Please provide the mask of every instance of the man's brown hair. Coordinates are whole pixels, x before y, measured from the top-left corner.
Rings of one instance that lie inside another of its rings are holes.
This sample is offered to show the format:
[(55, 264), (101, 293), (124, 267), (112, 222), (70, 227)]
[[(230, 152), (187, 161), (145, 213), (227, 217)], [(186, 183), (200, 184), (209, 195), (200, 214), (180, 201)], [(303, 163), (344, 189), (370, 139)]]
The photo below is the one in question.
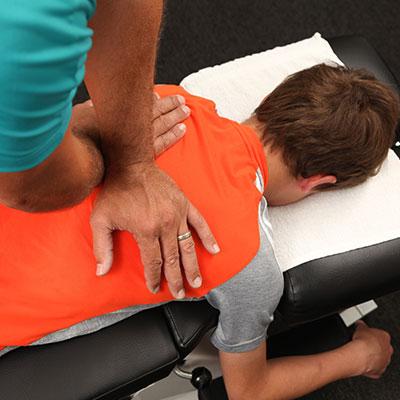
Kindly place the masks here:
[(363, 182), (369, 177), (377, 173), (395, 139), (395, 132), (398, 121), (400, 108), (398, 96), (387, 86), (376, 79), (372, 74), (365, 70), (354, 70), (344, 67), (321, 64), (291, 75), (263, 100), (255, 112), (256, 119), (264, 125), (263, 143), (281, 151), (285, 163), (295, 177), (308, 177), (320, 174), (337, 176), (337, 184), (320, 185), (319, 190), (353, 186)]

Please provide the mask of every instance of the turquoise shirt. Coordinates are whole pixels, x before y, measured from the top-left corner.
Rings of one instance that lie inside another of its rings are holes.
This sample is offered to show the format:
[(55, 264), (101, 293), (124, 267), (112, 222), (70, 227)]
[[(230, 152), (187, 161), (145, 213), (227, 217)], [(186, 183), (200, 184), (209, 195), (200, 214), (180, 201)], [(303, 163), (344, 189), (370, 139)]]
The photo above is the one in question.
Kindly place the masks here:
[(87, 54), (92, 44), (92, 31), (87, 25), (95, 10), (97, 0), (1, 0), (0, 15), (0, 172), (12, 172), (25, 170), (40, 164), (55, 150), (62, 140), (71, 116), (72, 100), (84, 76), (84, 66)]

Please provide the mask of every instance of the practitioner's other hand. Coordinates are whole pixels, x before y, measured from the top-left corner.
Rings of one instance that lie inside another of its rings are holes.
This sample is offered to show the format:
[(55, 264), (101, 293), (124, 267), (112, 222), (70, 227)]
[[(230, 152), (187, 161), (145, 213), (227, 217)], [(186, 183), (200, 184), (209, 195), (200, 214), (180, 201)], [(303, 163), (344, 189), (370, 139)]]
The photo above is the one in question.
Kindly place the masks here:
[(186, 130), (186, 126), (183, 122), (190, 114), (190, 109), (186, 106), (184, 97), (179, 95), (169, 96), (162, 98), (156, 93), (154, 93), (153, 118), (152, 122), (154, 135), (154, 147), (155, 155), (157, 156), (180, 140), (183, 136)]
[(378, 329), (368, 327), (363, 321), (358, 321), (357, 324), (356, 330), (353, 336), (353, 343), (357, 342), (362, 345), (363, 367), (361, 375), (374, 379), (380, 378), (390, 363), (393, 352), (390, 335), (385, 331)]
[[(174, 95), (161, 98), (157, 93), (154, 93), (153, 116), (152, 122), (154, 138), (154, 151), (157, 156), (180, 140), (184, 135), (186, 130), (186, 126), (183, 122), (190, 114), (190, 109), (186, 106), (184, 97), (180, 95)], [(72, 129), (74, 134), (79, 134), (83, 133), (87, 134), (91, 132), (97, 136), (98, 127), (96, 114), (91, 99), (76, 105), (73, 108)]]

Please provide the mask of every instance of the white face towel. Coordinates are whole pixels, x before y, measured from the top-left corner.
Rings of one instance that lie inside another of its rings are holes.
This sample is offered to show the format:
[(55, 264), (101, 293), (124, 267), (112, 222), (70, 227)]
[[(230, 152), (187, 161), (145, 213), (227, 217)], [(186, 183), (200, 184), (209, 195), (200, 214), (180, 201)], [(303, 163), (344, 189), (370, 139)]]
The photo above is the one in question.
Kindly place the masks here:
[(281, 269), (284, 271), (311, 260), (379, 243), (400, 237), (400, 160), (392, 150), (382, 166), (379, 173), (362, 184), (352, 188), (315, 194), (299, 202), (288, 206), (276, 207), (270, 207), (269, 214), (274, 233), (275, 253)]
[[(379, 243), (400, 237), (400, 161), (392, 150), (387, 159), (378, 174), (365, 183), (353, 188), (315, 194), (306, 199), (292, 205), (281, 207), (270, 207), (269, 214), (274, 233), (275, 253), (282, 272), (308, 261)], [(181, 84), (188, 92), (213, 100), (216, 104), (218, 113), (222, 116), (240, 122), (248, 118), (264, 97), (270, 92), (288, 75), (319, 63), (342, 64), (331, 48), (328, 42), (317, 33), (310, 38), (295, 43), (231, 61), (221, 65), (204, 69), (185, 78)]]
[(291, 44), (241, 58), (219, 65), (203, 69), (186, 77), (182, 80), (181, 85), (189, 92), (202, 97), (213, 100), (216, 104), (219, 115), (240, 122), (248, 118), (265, 96), (269, 93), (289, 75), (317, 64), (322, 63), (343, 65), (339, 58), (335, 55), (328, 42), (322, 38), (320, 34), (316, 33), (310, 38)]

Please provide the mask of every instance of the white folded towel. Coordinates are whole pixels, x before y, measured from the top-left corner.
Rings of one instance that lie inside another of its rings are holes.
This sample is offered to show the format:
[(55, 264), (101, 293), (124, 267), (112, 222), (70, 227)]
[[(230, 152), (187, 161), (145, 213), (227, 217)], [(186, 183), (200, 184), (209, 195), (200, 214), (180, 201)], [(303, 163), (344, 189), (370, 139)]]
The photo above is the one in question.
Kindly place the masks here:
[[(377, 176), (354, 188), (316, 194), (295, 204), (282, 207), (273, 207), (269, 209), (270, 218), (274, 231), (274, 240), (276, 256), (282, 270), (284, 271), (311, 260), (360, 248), (400, 237), (400, 161), (392, 150)], [(317, 33), (309, 39), (242, 58), (217, 66), (204, 69), (188, 76), (181, 83), (184, 88), (194, 94), (213, 100), (220, 115), (240, 122), (248, 118), (264, 97), (271, 91), (288, 75), (319, 63), (342, 64), (331, 48), (328, 42)]]

